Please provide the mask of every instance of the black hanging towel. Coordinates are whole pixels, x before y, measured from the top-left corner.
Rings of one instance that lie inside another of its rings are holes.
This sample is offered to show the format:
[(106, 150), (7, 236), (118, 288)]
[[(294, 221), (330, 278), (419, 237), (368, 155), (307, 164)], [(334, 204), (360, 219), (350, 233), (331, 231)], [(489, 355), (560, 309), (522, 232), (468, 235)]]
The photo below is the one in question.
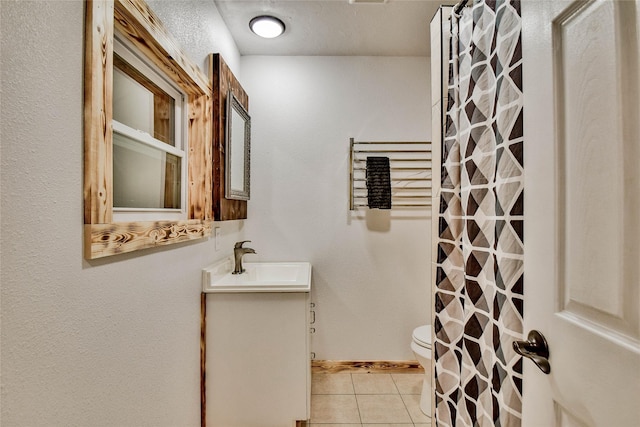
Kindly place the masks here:
[(388, 157), (367, 157), (366, 162), (366, 179), (367, 189), (368, 207), (372, 209), (391, 209), (391, 189), (390, 166), (390, 162)]

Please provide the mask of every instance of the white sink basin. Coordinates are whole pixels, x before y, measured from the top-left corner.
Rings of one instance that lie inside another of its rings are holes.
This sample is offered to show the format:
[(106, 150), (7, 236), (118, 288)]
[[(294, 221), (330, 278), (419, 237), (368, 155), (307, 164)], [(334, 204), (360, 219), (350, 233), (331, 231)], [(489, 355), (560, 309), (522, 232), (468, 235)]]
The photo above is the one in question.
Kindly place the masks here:
[(203, 269), (203, 292), (208, 293), (264, 292), (309, 292), (311, 285), (311, 264), (307, 262), (243, 262), (243, 266), (246, 271), (241, 274), (233, 274), (234, 260), (230, 257)]

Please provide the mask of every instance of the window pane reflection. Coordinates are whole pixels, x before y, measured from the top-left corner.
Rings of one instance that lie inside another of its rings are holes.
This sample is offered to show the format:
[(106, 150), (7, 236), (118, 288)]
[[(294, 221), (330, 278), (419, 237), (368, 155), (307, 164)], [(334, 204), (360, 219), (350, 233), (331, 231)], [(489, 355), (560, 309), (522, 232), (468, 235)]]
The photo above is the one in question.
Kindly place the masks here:
[(141, 143), (124, 135), (114, 132), (113, 137), (113, 171), (114, 207), (131, 208), (158, 208), (181, 209), (181, 158)]
[(175, 147), (174, 99), (149, 79), (114, 53), (113, 96), (113, 119), (134, 129), (146, 132), (158, 140)]

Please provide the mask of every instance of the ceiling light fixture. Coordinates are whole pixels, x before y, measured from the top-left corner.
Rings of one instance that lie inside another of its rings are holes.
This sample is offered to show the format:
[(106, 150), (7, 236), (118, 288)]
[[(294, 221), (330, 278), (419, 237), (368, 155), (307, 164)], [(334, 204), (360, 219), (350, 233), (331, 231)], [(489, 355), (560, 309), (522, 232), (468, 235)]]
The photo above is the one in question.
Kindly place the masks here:
[(256, 34), (261, 37), (266, 38), (274, 38), (280, 36), (285, 30), (285, 24), (279, 19), (273, 16), (264, 15), (262, 16), (258, 16), (252, 19), (249, 24), (250, 29)]

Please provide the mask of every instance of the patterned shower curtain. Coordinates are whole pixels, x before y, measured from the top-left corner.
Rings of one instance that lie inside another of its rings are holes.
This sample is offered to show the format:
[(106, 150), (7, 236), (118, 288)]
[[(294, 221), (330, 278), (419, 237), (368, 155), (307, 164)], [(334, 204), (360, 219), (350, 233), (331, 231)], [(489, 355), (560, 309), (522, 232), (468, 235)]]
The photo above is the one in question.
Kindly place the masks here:
[(450, 52), (446, 133), (443, 145), (443, 164), (440, 203), (434, 352), (436, 400), (435, 417), (437, 426), (519, 426), (521, 422), (522, 361), (512, 348), (512, 340), (522, 339), (523, 297), (523, 159), (521, 19), (519, 0), (475, 0), (472, 7), (464, 8), (462, 14), (451, 18), (452, 36)]

